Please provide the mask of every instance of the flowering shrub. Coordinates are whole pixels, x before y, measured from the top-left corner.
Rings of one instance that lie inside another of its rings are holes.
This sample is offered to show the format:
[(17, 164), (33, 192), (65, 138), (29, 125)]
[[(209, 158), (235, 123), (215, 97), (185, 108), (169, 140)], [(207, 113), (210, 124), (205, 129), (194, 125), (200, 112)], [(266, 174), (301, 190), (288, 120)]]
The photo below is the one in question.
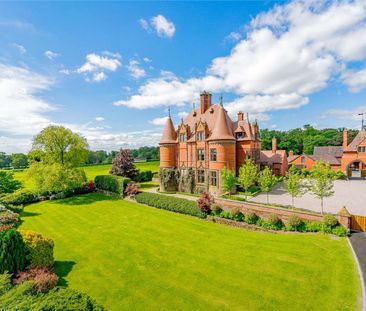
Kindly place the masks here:
[(59, 278), (55, 273), (51, 271), (47, 268), (43, 268), (37, 267), (39, 268), (31, 268), (19, 273), (13, 280), (13, 285), (18, 285), (26, 281), (30, 280), (34, 281), (34, 288), (39, 292), (47, 292), (56, 286)]
[(15, 224), (19, 222), (19, 216), (18, 214), (13, 212), (9, 210), (3, 210), (1, 211), (0, 212), (0, 225), (4, 225), (5, 224), (9, 225), (11, 224)]
[(26, 257), (32, 268), (33, 267), (52, 267), (54, 262), (53, 252), (54, 244), (53, 240), (49, 238), (44, 237), (40, 234), (33, 231), (27, 230), (19, 230), (22, 236), (25, 244), (26, 245), (27, 255)]
[(197, 205), (201, 211), (207, 214), (209, 214), (211, 211), (211, 207), (213, 203), (214, 205), (214, 198), (207, 192), (203, 192), (200, 197), (197, 201)]
[(132, 182), (129, 182), (126, 188), (125, 193), (128, 196), (132, 196), (136, 195), (139, 191), (140, 189), (140, 185), (135, 182), (131, 181)]

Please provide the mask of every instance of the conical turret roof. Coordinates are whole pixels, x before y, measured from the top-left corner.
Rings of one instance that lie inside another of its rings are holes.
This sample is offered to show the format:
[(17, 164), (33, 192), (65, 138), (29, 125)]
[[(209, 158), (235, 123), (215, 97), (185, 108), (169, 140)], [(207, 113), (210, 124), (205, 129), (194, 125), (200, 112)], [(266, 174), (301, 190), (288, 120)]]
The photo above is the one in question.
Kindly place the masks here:
[(173, 123), (170, 116), (169, 116), (166, 122), (165, 129), (164, 129), (162, 137), (160, 141), (160, 144), (164, 144), (175, 143), (177, 138)]
[(219, 109), (217, 119), (215, 124), (211, 135), (209, 138), (210, 141), (215, 140), (235, 140), (229, 125), (228, 125), (226, 113), (223, 107), (221, 106), (217, 109)]

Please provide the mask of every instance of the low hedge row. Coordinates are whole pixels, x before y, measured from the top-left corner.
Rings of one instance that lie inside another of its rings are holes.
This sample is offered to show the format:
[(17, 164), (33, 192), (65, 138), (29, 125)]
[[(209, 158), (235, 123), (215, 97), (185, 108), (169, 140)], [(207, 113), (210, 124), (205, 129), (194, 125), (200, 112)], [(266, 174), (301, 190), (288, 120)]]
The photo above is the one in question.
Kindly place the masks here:
[(139, 170), (137, 177), (135, 179), (136, 182), (145, 182), (152, 181), (153, 175), (152, 171), (148, 170), (149, 171), (142, 171), (140, 172)]
[(197, 202), (179, 198), (163, 195), (151, 193), (143, 192), (136, 195), (135, 198), (137, 202), (148, 205), (154, 207), (171, 211), (179, 213), (184, 214), (195, 216), (201, 218), (205, 218), (208, 216), (200, 210), (197, 206)]
[(121, 194), (123, 194), (124, 190), (129, 182), (130, 182), (130, 178), (123, 178), (121, 179), (115, 176), (111, 175), (99, 175), (94, 178), (95, 187), (98, 189), (116, 193)]

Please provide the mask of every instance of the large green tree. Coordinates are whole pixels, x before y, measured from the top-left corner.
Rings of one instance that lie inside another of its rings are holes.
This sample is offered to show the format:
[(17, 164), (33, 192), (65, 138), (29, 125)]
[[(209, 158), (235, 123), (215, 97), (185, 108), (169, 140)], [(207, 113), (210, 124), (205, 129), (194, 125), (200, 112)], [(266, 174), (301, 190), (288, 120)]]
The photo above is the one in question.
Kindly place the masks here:
[(62, 126), (51, 125), (42, 130), (39, 134), (34, 137), (32, 151), (36, 153), (38, 152), (38, 156), (41, 158), (42, 162), (51, 164), (58, 163), (64, 166), (76, 167), (86, 162), (88, 153), (88, 145), (86, 139), (78, 134)]
[(0, 170), (0, 194), (7, 193), (11, 193), (17, 190), (21, 187), (21, 183), (17, 180), (14, 179), (13, 174), (12, 172), (4, 171), (5, 170)]
[(221, 175), (221, 179), (222, 187), (229, 195), (236, 191), (236, 187), (237, 179), (236, 179), (234, 171), (226, 167), (223, 168), (220, 173)]
[(28, 166), (28, 159), (26, 155), (22, 153), (16, 153), (11, 155), (11, 163), (12, 167), (17, 168), (23, 168), (27, 166)]

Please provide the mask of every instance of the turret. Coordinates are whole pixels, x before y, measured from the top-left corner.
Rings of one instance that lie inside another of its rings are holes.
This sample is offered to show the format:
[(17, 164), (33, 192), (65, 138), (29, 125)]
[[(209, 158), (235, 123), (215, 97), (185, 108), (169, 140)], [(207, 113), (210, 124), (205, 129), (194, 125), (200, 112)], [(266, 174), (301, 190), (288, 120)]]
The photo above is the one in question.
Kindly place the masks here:
[(171, 168), (176, 167), (176, 152), (177, 134), (174, 128), (174, 127), (173, 123), (169, 114), (162, 137), (159, 144), (160, 146), (160, 167), (163, 168)]

